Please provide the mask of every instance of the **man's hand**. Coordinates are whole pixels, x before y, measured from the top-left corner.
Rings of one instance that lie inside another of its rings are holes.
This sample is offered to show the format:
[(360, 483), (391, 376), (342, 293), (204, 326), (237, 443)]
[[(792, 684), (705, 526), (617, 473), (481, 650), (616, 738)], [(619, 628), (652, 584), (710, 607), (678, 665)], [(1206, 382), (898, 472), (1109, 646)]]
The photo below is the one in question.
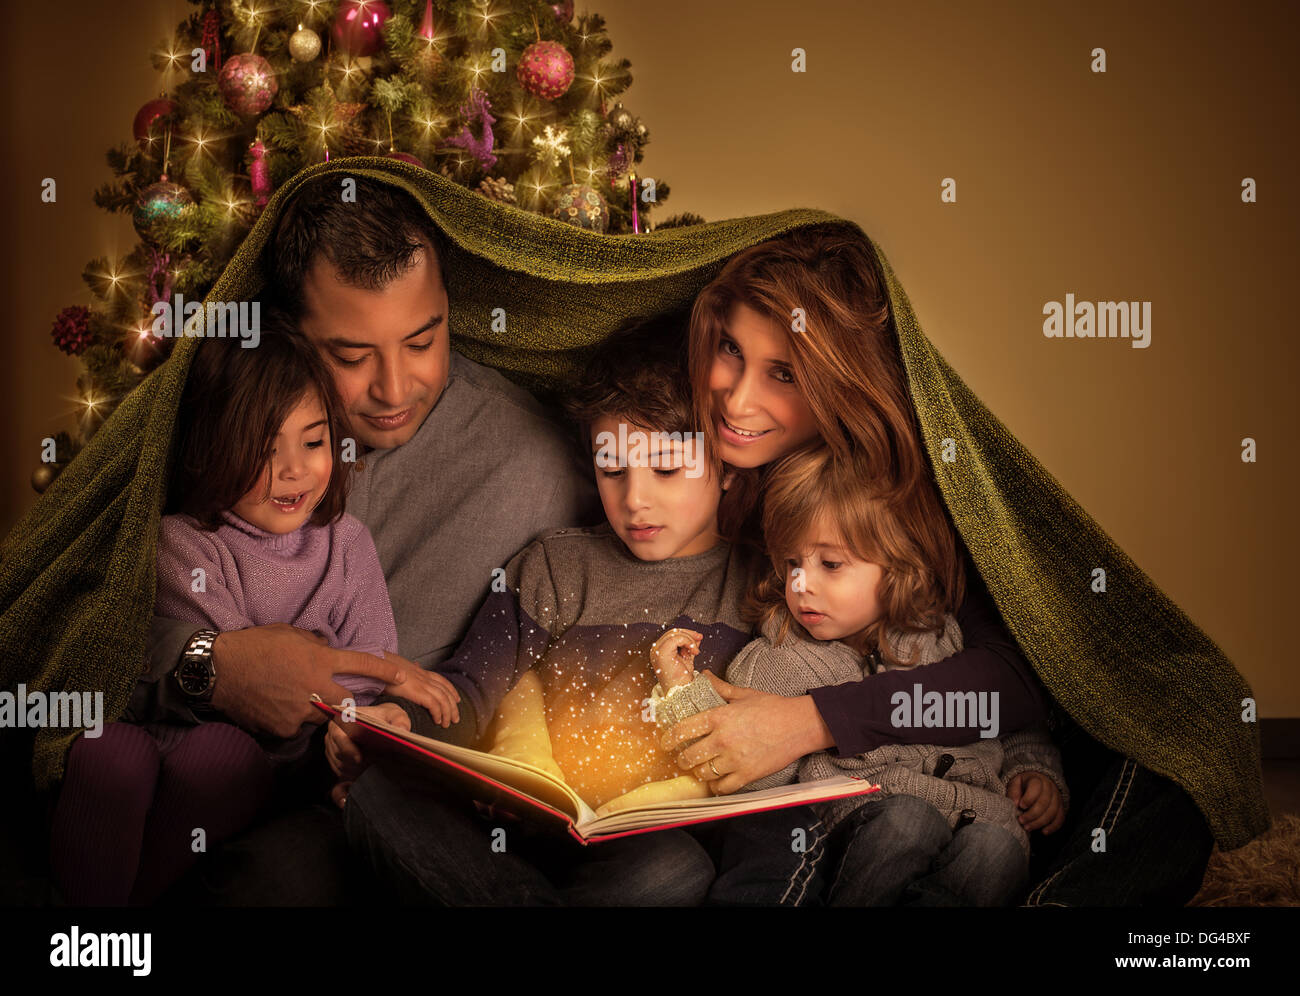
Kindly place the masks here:
[[(352, 735), (358, 728), (355, 723), (344, 722), (340, 716), (333, 716), (325, 738), (325, 754), (332, 770), (340, 778), (331, 791), (330, 798), (340, 809), (345, 806), (347, 794), (355, 780), (367, 766), (367, 762)], [(410, 719), (402, 708), (394, 703), (384, 703), (374, 706), (357, 708), (356, 715), (363, 718), (373, 717), (405, 730), (411, 730)]]
[(708, 671), (710, 681), (728, 704), (690, 716), (669, 730), (662, 738), (662, 746), (671, 752), (697, 738), (702, 738), (678, 753), (678, 766), (706, 782), (713, 794), (727, 794), (780, 769), (805, 754), (834, 746), (833, 739), (810, 696), (789, 698), (730, 685)]
[(1007, 794), (1016, 807), (1018, 820), (1027, 834), (1041, 828), (1044, 835), (1048, 835), (1063, 827), (1065, 815), (1060, 793), (1054, 781), (1043, 772), (1027, 771), (1014, 776), (1008, 781)]
[(385, 689), (386, 694), (401, 697), (426, 707), (435, 721), (445, 729), (460, 719), (458, 704), (461, 698), (455, 686), (441, 674), (426, 670), (394, 653), (386, 653), (386, 658), (402, 665), (404, 681), (389, 684)]
[(294, 736), (304, 722), (321, 723), (327, 717), (309, 703), (313, 693), (328, 703), (339, 703), (351, 693), (333, 681), (333, 674), (355, 674), (373, 677), (395, 686), (405, 681), (409, 663), (399, 659), (388, 661), (367, 654), (330, 648), (324, 637), (284, 624), (276, 624), (220, 633), (213, 644), (213, 666), (217, 677), (211, 705), (245, 729), (280, 737)]

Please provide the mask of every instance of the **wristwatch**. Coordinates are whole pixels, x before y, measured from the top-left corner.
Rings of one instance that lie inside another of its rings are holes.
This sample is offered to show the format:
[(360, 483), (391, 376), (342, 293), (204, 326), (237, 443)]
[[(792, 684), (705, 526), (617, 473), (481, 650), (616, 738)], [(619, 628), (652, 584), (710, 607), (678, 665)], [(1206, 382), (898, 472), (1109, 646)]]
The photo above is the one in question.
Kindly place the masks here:
[(212, 648), (219, 631), (205, 629), (195, 633), (187, 643), (173, 677), (182, 694), (190, 705), (197, 710), (211, 709), (211, 702), (216, 680), (216, 675), (212, 659)]

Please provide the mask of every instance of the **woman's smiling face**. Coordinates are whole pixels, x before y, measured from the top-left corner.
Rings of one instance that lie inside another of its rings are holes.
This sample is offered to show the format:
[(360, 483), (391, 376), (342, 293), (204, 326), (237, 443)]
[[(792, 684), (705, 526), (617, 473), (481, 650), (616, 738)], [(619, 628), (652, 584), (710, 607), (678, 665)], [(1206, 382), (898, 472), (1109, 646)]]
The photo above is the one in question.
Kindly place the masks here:
[(819, 435), (819, 430), (791, 367), (788, 332), (744, 303), (733, 305), (710, 368), (709, 383), (720, 455), (723, 461), (736, 467), (751, 468), (767, 464)]

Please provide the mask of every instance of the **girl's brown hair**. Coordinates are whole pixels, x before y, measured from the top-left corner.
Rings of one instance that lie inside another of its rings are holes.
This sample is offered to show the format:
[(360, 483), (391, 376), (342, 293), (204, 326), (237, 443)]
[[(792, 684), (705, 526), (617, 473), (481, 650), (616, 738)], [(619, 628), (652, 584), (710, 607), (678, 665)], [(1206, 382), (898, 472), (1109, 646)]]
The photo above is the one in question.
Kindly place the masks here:
[[(322, 527), (342, 516), (350, 483), (350, 465), (339, 458), (344, 439), (351, 435), (350, 425), (330, 372), (312, 344), (281, 314), (274, 313), (261, 324), (257, 347), (244, 348), (240, 339), (207, 338), (201, 341), (192, 359), (180, 407), (168, 509), (192, 515), (204, 529), (214, 530), (223, 524), (221, 513), (234, 507), (256, 484), (271, 461), (274, 440), (289, 415), (308, 394), (315, 394), (324, 409), (333, 461), (328, 488), (308, 521)], [(267, 497), (275, 483), (268, 480)]]
[(942, 631), (945, 613), (955, 612), (965, 595), (965, 575), (951, 523), (933, 485), (926, 481), (907, 492), (885, 492), (871, 486), (866, 456), (853, 450), (841, 459), (821, 442), (798, 449), (772, 464), (764, 480), (762, 522), (772, 569), (749, 594), (744, 605), (744, 618), (761, 626), (778, 613), (781, 619), (775, 642), (782, 643), (795, 622), (786, 609), (787, 559), (807, 548), (819, 524), (836, 531), (849, 552), (857, 559), (881, 565), (882, 573), (877, 593), (883, 614), (861, 633), (862, 646), (876, 648), (889, 665), (910, 665), (916, 662), (897, 660), (883, 634), (894, 629), (906, 632)]
[[(690, 371), (697, 416), (711, 453), (719, 453), (713, 400), (709, 388), (710, 371), (735, 306), (744, 303), (788, 332), (792, 370), (825, 444), (838, 459), (857, 449), (868, 472), (864, 480), (883, 494), (906, 492), (931, 477), (896, 340), (883, 271), (869, 241), (855, 227), (838, 224), (807, 227), (748, 248), (733, 256), (696, 298), (690, 320)], [(740, 470), (719, 511), (719, 527), (731, 541), (754, 541), (760, 482), (757, 468)], [(803, 328), (796, 332), (792, 326), (795, 309), (802, 309)]]

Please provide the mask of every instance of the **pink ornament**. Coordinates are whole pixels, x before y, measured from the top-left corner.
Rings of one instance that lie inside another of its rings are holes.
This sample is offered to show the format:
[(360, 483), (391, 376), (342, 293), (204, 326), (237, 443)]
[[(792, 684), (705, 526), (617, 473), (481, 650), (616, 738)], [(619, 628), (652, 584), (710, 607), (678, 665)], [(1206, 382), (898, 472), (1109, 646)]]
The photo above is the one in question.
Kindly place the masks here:
[(272, 190), (269, 169), (265, 161), (266, 149), (264, 143), (258, 139), (250, 145), (250, 156), (249, 173), (255, 205), (260, 208), (265, 206)]
[(544, 100), (553, 101), (563, 96), (572, 84), (574, 77), (574, 60), (564, 46), (554, 41), (540, 41), (529, 46), (524, 50), (517, 68), (517, 77), (521, 85), (530, 93)]
[(164, 253), (151, 245), (150, 249), (151, 259), (151, 266), (146, 282), (146, 288), (147, 292), (146, 301), (150, 309), (159, 301), (171, 302), (172, 296), (173, 279), (170, 267), (170, 254)]
[(432, 4), (432, 0), (426, 0), (426, 6), (421, 25), (418, 32), (418, 36), (428, 41), (434, 40), (436, 30), (435, 28)]
[(241, 115), (248, 116), (262, 113), (269, 107), (278, 91), (278, 84), (274, 70), (266, 59), (253, 53), (240, 53), (227, 60), (218, 76), (218, 87), (225, 102), (230, 109)]
[[(460, 107), (460, 114), (466, 121), (459, 134), (448, 139), (446, 145), (462, 148), (471, 153), (487, 172), (495, 165), (497, 158), (493, 153), (494, 139), (493, 127), (496, 120), (492, 114), (489, 98), (485, 91), (476, 88), (471, 91), (470, 99)], [(472, 128), (477, 124), (480, 128), (479, 136), (475, 136)]]
[(383, 46), (382, 29), (391, 14), (391, 8), (382, 0), (343, 0), (339, 7), (332, 31), (335, 46), (352, 57), (363, 57), (372, 55)]
[(176, 102), (166, 98), (160, 98), (148, 102), (139, 109), (133, 123), (133, 134), (136, 140), (143, 146), (147, 147), (150, 142), (150, 134), (158, 118), (167, 116), (175, 112), (177, 108)]
[(550, 4), (555, 16), (560, 23), (568, 25), (572, 20), (574, 15), (574, 0), (563, 0), (563, 2)]
[(62, 310), (54, 321), (51, 332), (56, 346), (70, 356), (77, 356), (84, 352), (90, 343), (89, 320), (89, 310), (83, 306), (71, 306)]
[(386, 157), (412, 164), (423, 168), (425, 166), (424, 162), (415, 156), (411, 154), (393, 150), (388, 153)]

